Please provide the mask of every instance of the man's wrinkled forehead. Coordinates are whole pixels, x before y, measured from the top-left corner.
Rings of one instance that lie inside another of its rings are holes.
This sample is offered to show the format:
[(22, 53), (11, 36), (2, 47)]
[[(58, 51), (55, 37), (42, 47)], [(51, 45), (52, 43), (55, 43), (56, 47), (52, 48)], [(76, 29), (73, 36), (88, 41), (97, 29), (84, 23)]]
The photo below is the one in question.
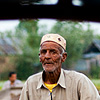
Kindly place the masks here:
[(62, 48), (62, 46), (55, 42), (51, 41), (46, 41), (42, 43), (40, 47), (43, 48), (47, 48), (48, 45), (48, 48), (54, 48), (52, 47), (57, 48)]
[(65, 51), (63, 47), (57, 43), (52, 41), (46, 41), (42, 43), (40, 47), (40, 51), (43, 50), (59, 50), (61, 52), (59, 53), (64, 53)]
[(54, 42), (58, 44), (63, 48), (64, 48), (65, 51), (66, 49), (66, 41), (63, 37), (58, 34), (47, 34), (43, 36), (41, 40), (40, 46), (42, 46), (43, 43), (49, 41), (47, 42), (51, 41)]

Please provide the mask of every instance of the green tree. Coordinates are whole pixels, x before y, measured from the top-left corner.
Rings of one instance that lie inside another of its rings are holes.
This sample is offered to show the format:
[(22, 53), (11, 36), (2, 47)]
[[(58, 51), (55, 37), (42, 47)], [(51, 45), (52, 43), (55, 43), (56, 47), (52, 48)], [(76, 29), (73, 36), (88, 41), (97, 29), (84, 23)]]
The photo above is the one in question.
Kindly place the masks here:
[(91, 73), (90, 71), (91, 78), (98, 79), (100, 78), (100, 66), (92, 66), (91, 69)]
[(62, 35), (67, 41), (67, 46), (66, 50), (68, 55), (67, 59), (63, 66), (64, 67), (66, 68), (73, 67), (77, 60), (82, 57), (83, 52), (86, 47), (87, 49), (87, 47), (91, 42), (93, 38), (93, 31), (90, 27), (89, 24), (86, 24), (88, 28), (86, 29), (84, 29), (83, 25), (80, 23), (79, 22), (65, 21), (59, 22), (61, 21), (57, 21), (57, 22), (54, 26), (51, 31), (51, 33), (58, 33)]
[(99, 39), (100, 41), (100, 35), (98, 33), (96, 36), (95, 34), (95, 39)]
[(22, 55), (17, 56), (15, 60), (16, 64), (16, 68), (18, 75), (19, 78), (20, 76), (20, 79), (25, 79), (32, 74), (36, 72), (36, 69), (41, 70), (40, 66), (39, 68), (40, 65), (38, 57), (39, 49), (39, 45), (41, 36), (38, 33), (38, 20), (20, 20), (20, 22), (17, 28), (16, 29), (16, 34), (15, 34), (17, 38), (18, 38), (22, 41), (21, 46), (23, 53)]
[[(40, 20), (20, 20), (20, 22), (18, 26), (16, 28), (16, 33), (11, 35), (9, 33), (11, 32), (8, 32), (8, 34), (7, 36), (12, 38), (13, 37), (18, 38), (20, 41), (20, 46), (23, 52), (21, 55), (17, 55), (13, 60), (15, 63), (17, 72), (20, 79), (25, 79), (32, 74), (37, 72), (38, 71), (42, 69), (41, 64), (40, 65), (38, 56), (39, 50), (40, 40), (42, 36), (42, 35), (46, 33), (46, 29), (45, 26), (41, 26), (42, 30), (40, 30), (42, 32), (39, 32), (40, 27), (39, 28), (38, 21)], [(83, 52), (91, 42), (93, 38), (93, 31), (90, 26), (89, 24), (83, 24), (78, 22), (66, 21), (61, 21), (63, 22), (57, 21), (53, 28), (52, 28), (50, 32), (53, 33), (58, 33), (62, 35), (67, 41), (67, 46), (66, 50), (68, 54), (68, 55), (67, 59), (63, 66), (66, 68), (73, 67), (75, 63), (76, 63), (78, 59), (82, 57)], [(89, 28), (85, 29), (84, 29), (83, 25), (87, 26)], [(2, 33), (1, 38), (3, 35)]]

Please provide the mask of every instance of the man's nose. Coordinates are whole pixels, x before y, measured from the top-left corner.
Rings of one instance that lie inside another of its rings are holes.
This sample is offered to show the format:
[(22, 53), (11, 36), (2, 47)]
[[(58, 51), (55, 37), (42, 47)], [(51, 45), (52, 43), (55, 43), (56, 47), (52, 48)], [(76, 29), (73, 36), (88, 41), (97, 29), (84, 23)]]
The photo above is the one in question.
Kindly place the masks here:
[(48, 50), (45, 55), (45, 58), (49, 59), (50, 58), (51, 58), (50, 52)]

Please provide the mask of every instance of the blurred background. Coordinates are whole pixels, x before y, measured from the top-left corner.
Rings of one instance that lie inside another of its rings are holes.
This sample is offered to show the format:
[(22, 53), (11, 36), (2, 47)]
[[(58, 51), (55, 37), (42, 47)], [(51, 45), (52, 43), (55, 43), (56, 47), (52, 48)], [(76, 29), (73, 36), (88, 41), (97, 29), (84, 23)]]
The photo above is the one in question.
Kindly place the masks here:
[(10, 20), (0, 21), (0, 89), (2, 89), (2, 87), (5, 81), (8, 80), (8, 72), (13, 71), (17, 72), (18, 79), (23, 80), (23, 84), (27, 78), (31, 75), (36, 73), (42, 71), (42, 67), (38, 56), (40, 44), (40, 40), (43, 35), (47, 33), (57, 33), (63, 36), (67, 41), (67, 48), (66, 52), (68, 53), (68, 56), (65, 62), (62, 67), (65, 69), (70, 70), (75, 70), (79, 72), (81, 72), (88, 76), (93, 82), (99, 91), (100, 89), (100, 24), (98, 23), (91, 22), (87, 22), (67, 21), (61, 21), (50, 19), (40, 19), (36, 20)]

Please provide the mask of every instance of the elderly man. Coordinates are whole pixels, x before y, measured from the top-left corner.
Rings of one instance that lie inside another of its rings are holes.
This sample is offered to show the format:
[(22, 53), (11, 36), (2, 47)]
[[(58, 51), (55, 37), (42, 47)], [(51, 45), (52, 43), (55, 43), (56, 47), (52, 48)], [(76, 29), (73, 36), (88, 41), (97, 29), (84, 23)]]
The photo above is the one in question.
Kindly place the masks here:
[(91, 81), (84, 75), (80, 73), (73, 71), (68, 71), (61, 68), (62, 67), (62, 63), (66, 60), (67, 56), (67, 53), (65, 52), (66, 46), (66, 40), (61, 36), (57, 34), (47, 34), (43, 36), (40, 45), (40, 50), (39, 57), (40, 61), (42, 64), (43, 70), (44, 68), (43, 72), (41, 72), (37, 74), (30, 76), (26, 82), (24, 86), (19, 100), (100, 100), (100, 98), (97, 90)]

